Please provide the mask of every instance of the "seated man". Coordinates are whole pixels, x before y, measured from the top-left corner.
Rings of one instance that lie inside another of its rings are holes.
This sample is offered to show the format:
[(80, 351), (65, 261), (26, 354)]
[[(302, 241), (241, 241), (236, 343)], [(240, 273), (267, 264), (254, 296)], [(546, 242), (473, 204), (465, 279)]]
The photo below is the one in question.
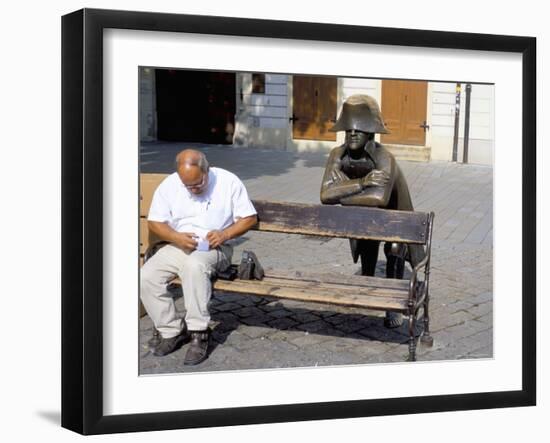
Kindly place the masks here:
[[(176, 158), (177, 171), (165, 178), (154, 193), (148, 217), (148, 229), (167, 244), (142, 265), (140, 282), (140, 297), (145, 308), (162, 338), (152, 352), (157, 356), (164, 356), (174, 351), (186, 342), (191, 341), (183, 361), (187, 365), (195, 365), (206, 360), (210, 336), (208, 305), (212, 290), (211, 277), (217, 271), (224, 271), (230, 266), (233, 249), (229, 241), (245, 233), (257, 223), (256, 212), (241, 181), (233, 174), (221, 168), (209, 168), (206, 157), (201, 152), (189, 149), (179, 152)], [(166, 291), (166, 284), (177, 275), (182, 281), (186, 312), (184, 320), (177, 315), (173, 298)]]
[[(414, 210), (405, 178), (391, 153), (374, 140), (375, 133), (387, 133), (377, 102), (369, 95), (353, 95), (347, 99), (337, 121), (331, 131), (345, 131), (345, 143), (332, 149), (329, 155), (322, 181), (320, 196), (322, 204), (334, 204), (364, 206), (403, 210)], [(386, 243), (383, 249), (387, 258), (386, 273), (387, 278), (402, 278), (404, 273), (404, 260), (408, 260), (414, 267), (425, 256), (421, 246), (414, 245), (408, 248), (401, 244), (393, 243)], [(361, 258), (362, 275), (374, 276), (378, 256), (379, 242), (367, 240), (350, 240), (351, 250), (354, 262)], [(384, 323), (387, 328), (395, 328), (402, 324), (402, 315), (387, 311)]]

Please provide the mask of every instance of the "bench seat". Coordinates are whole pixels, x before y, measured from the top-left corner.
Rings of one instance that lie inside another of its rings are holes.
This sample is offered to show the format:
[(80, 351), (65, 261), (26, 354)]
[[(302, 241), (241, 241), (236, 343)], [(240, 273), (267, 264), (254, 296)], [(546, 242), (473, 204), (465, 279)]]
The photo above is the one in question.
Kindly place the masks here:
[[(217, 291), (262, 296), (267, 296), (284, 299), (337, 305), (377, 310), (407, 313), (409, 297), (409, 280), (392, 279), (354, 275), (348, 276), (340, 274), (318, 274), (295, 271), (276, 270), (267, 268), (263, 280), (244, 280), (236, 279), (231, 281), (218, 279), (214, 281), (213, 288)], [(180, 279), (174, 279), (172, 283), (181, 284)]]

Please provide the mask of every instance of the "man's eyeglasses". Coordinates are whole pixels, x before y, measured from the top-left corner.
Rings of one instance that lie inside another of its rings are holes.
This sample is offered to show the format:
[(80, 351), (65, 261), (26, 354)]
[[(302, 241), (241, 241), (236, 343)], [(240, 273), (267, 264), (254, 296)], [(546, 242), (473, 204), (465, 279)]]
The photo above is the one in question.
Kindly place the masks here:
[(197, 184), (189, 185), (183, 185), (185, 186), (187, 190), (191, 191), (193, 190), (197, 190), (203, 188), (206, 182), (206, 180), (207, 174), (203, 174), (203, 176), (201, 182)]

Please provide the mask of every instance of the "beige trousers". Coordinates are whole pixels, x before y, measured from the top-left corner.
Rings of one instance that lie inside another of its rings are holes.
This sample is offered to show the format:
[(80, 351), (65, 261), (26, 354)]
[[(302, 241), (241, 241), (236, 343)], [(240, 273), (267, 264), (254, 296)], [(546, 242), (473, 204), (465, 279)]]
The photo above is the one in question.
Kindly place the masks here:
[(176, 276), (181, 278), (186, 312), (185, 319), (188, 329), (192, 331), (201, 331), (207, 329), (210, 319), (208, 308), (212, 290), (211, 278), (214, 271), (227, 269), (231, 263), (232, 247), (228, 245), (223, 245), (217, 249), (206, 251), (193, 251), (189, 253), (173, 245), (169, 244), (162, 248), (145, 263), (141, 269), (140, 278), (140, 297), (147, 312), (163, 338), (170, 338), (176, 336), (182, 329), (182, 319), (178, 315), (173, 298), (166, 291), (167, 284)]

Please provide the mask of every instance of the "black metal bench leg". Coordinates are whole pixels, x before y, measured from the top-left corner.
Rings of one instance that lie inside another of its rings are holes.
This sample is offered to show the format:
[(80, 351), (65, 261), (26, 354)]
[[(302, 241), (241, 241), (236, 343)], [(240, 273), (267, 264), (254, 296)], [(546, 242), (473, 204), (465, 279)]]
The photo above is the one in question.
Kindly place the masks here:
[(414, 314), (410, 314), (409, 317), (409, 342), (408, 346), (409, 350), (409, 354), (408, 361), (416, 361), (416, 342), (415, 331), (416, 317)]
[(428, 293), (424, 302), (424, 317), (423, 321), (424, 325), (424, 330), (422, 335), (421, 340), (422, 345), (430, 347), (434, 346), (433, 345), (433, 338), (430, 333), (430, 327), (429, 322), (430, 324), (429, 309), (429, 293)]

